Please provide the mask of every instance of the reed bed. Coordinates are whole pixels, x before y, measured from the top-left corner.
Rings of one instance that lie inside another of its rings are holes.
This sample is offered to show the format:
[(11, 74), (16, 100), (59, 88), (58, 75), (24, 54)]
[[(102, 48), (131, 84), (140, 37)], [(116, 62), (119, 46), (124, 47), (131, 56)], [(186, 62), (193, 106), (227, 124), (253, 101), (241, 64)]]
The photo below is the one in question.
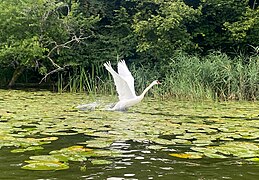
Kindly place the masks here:
[[(155, 87), (150, 94), (164, 98), (191, 99), (194, 100), (204, 99), (219, 100), (259, 100), (259, 59), (258, 55), (248, 57), (238, 56), (232, 58), (224, 53), (214, 52), (204, 57), (192, 56), (179, 52), (169, 60), (159, 64), (139, 64), (133, 63), (128, 66), (135, 79), (135, 87), (137, 94), (140, 94), (149, 83), (158, 78), (162, 83), (162, 85)], [(83, 67), (77, 67), (70, 71), (66, 79), (60, 74), (58, 82), (59, 91), (80, 92), (85, 91), (92, 94), (116, 94), (114, 83), (112, 77), (105, 69), (102, 64), (97, 64), (87, 69)]]
[(167, 71), (164, 71), (164, 79), (162, 76), (164, 82), (162, 88), (163, 95), (165, 96), (189, 99), (209, 99), (232, 100), (259, 100), (259, 56), (244, 57), (240, 56), (233, 58), (231, 58), (225, 54), (219, 53), (212, 53), (207, 56), (202, 58), (195, 56), (179, 55), (171, 59)]
[(115, 90), (114, 84), (111, 76), (104, 71), (106, 71), (103, 67), (103, 65), (96, 65), (92, 64), (91, 68), (87, 68), (79, 66), (80, 67), (75, 67), (71, 70), (68, 73), (64, 79), (64, 76), (61, 72), (58, 76), (57, 86), (58, 92), (65, 92), (63, 91), (70, 92), (86, 92), (90, 94), (114, 94)]

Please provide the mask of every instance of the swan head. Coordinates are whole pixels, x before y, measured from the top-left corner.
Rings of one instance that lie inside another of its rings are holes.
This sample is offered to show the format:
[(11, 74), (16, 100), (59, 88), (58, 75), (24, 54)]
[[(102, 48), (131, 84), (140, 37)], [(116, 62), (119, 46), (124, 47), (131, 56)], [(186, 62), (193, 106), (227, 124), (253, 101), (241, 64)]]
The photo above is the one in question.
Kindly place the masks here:
[(155, 84), (160, 84), (162, 83), (157, 80), (155, 80), (150, 84), (157, 85)]

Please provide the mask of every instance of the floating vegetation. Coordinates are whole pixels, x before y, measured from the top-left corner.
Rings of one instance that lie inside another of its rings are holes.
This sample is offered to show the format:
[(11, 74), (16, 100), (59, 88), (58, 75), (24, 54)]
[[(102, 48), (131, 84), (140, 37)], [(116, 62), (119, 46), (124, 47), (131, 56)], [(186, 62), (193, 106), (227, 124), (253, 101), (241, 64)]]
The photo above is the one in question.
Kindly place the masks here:
[[(36, 170), (58, 170), (69, 169), (69, 164), (68, 166), (69, 161), (80, 162), (87, 161), (89, 157), (90, 158), (103, 157), (115, 157), (120, 155), (120, 153), (115, 151), (107, 150), (95, 150), (76, 145), (77, 146), (66, 147), (68, 148), (63, 148), (59, 150), (55, 150), (50, 152), (49, 155), (31, 156), (30, 159), (24, 162), (30, 163), (22, 167), (23, 169)], [(111, 164), (112, 162), (113, 161), (103, 160), (94, 159), (90, 161), (93, 163), (91, 164)]]
[(22, 169), (33, 170), (64, 170), (69, 168), (69, 166), (67, 164), (59, 162), (50, 162), (52, 161), (48, 162), (44, 162), (38, 161), (40, 162), (34, 161), (36, 162), (30, 163), (22, 167)]
[(112, 161), (104, 160), (92, 160), (91, 163), (95, 165), (101, 165), (112, 164)]
[[(177, 102), (163, 102), (158, 101), (150, 106), (148, 99), (138, 106), (127, 112), (114, 112), (98, 110), (92, 111), (79, 111), (75, 108), (77, 104), (89, 103), (93, 99), (87, 99), (84, 94), (59, 94), (47, 92), (27, 92), (14, 90), (10, 91), (5, 90), (1, 90), (0, 113), (0, 148), (10, 147), (11, 153), (20, 153), (27, 154), (36, 151), (38, 156), (31, 156), (21, 168), (31, 170), (61, 170), (68, 169), (70, 162), (89, 162), (94, 165), (107, 165), (112, 163), (114, 158), (120, 157), (125, 152), (119, 150), (124, 148), (125, 144), (116, 142), (134, 142), (145, 144), (145, 148), (151, 153), (157, 151), (161, 151), (166, 152), (169, 158), (193, 159), (210, 158), (214, 159), (235, 158), (245, 159), (251, 162), (258, 162), (259, 152), (259, 104), (256, 102), (205, 102), (201, 103)], [(59, 141), (60, 137), (71, 137), (74, 135), (85, 137), (72, 145), (49, 151), (45, 148), (46, 144), (51, 144), (55, 141)], [(104, 104), (112, 100), (108, 97), (102, 97)], [(86, 102), (81, 102), (83, 98)]]
[(185, 153), (178, 153), (180, 154), (175, 153), (169, 154), (171, 156), (180, 158), (189, 159), (201, 159), (202, 158), (202, 154), (200, 153), (191, 152), (187, 152)]
[(22, 148), (11, 150), (12, 153), (19, 153), (27, 151), (44, 150), (42, 149), (45, 149), (41, 146), (31, 146), (23, 149)]

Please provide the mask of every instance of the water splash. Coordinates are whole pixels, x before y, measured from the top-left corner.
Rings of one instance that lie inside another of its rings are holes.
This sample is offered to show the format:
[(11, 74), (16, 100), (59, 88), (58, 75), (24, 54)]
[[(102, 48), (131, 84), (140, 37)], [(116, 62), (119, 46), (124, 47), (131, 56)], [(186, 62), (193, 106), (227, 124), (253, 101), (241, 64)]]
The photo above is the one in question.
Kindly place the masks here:
[(100, 103), (96, 102), (92, 102), (94, 103), (83, 104), (76, 106), (76, 108), (82, 111), (93, 111), (98, 107), (100, 106)]
[(105, 104), (101, 102), (92, 102), (94, 103), (83, 104), (76, 106), (76, 108), (82, 111), (93, 111), (97, 109), (100, 110), (111, 110), (114, 105), (114, 103)]

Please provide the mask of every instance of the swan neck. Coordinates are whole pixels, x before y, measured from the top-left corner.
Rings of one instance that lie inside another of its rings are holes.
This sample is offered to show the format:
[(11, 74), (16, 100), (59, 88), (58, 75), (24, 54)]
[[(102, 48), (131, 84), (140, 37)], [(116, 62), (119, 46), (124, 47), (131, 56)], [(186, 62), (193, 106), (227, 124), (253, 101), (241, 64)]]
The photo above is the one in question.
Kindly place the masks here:
[(145, 89), (140, 96), (142, 97), (146, 96), (145, 95), (149, 90), (149, 89), (153, 88), (151, 87), (155, 85), (152, 83), (147, 87)]

